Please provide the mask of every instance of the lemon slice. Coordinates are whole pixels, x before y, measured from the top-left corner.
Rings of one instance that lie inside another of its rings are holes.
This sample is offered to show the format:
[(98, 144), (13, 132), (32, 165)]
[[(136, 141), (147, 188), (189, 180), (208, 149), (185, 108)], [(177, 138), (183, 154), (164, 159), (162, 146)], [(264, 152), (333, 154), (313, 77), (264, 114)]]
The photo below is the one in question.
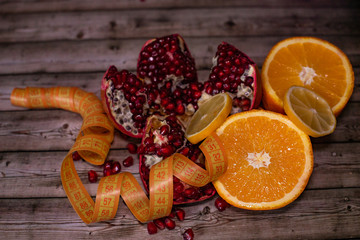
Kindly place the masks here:
[(293, 122), (302, 130), (309, 135), (313, 137), (318, 137), (327, 135), (331, 133), (335, 130), (336, 123), (336, 119), (329, 104), (328, 105), (327, 101), (311, 90), (303, 87), (297, 86), (293, 86), (288, 89), (285, 95), (284, 100), (284, 109), (289, 118)]
[(185, 135), (190, 142), (194, 144), (199, 142), (204, 139), (217, 129), (226, 119), (230, 113), (232, 108), (232, 100), (230, 96), (225, 93), (221, 93), (213, 96), (201, 105), (195, 113), (191, 119), (187, 128)]

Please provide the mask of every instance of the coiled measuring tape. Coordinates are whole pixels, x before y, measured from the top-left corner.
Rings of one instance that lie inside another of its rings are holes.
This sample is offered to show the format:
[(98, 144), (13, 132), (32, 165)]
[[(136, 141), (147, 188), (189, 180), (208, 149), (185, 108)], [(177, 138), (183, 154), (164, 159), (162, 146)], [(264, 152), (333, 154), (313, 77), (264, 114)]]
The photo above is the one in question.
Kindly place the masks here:
[(214, 132), (204, 140), (200, 147), (205, 157), (205, 170), (186, 157), (177, 153), (152, 166), (149, 177), (149, 198), (131, 173), (123, 172), (101, 178), (98, 188), (95, 203), (82, 183), (78, 175), (73, 162), (72, 155), (76, 150), (85, 161), (95, 165), (100, 165), (104, 163), (114, 137), (114, 128), (104, 112), (100, 100), (92, 93), (86, 92), (76, 87), (66, 87), (38, 88), (28, 87), (24, 89), (15, 88), (11, 95), (11, 101), (13, 105), (29, 108), (59, 108), (78, 113), (83, 117), (83, 124), (74, 144), (62, 162), (61, 171), (61, 178), (63, 187), (72, 206), (83, 221), (87, 224), (111, 219), (115, 217), (118, 207), (120, 195), (133, 214), (141, 223), (167, 216), (171, 213), (173, 202), (173, 175), (189, 185), (201, 187), (221, 176), (227, 170), (227, 160), (223, 145)]

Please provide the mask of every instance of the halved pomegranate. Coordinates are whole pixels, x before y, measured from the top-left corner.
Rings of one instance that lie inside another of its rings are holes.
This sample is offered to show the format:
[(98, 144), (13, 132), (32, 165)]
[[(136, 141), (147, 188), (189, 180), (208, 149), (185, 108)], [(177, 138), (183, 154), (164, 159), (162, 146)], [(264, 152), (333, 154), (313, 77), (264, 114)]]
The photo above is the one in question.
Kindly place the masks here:
[(135, 75), (125, 70), (119, 72), (115, 66), (111, 66), (106, 72), (102, 80), (101, 89), (101, 96), (104, 110), (115, 127), (123, 133), (131, 137), (141, 138), (143, 134), (143, 128), (145, 127), (146, 119), (151, 112), (147, 103), (146, 89), (142, 81), (138, 79)]
[(197, 75), (195, 66), (195, 62), (183, 38), (178, 34), (171, 35), (149, 40), (143, 46), (138, 59), (137, 71), (139, 78), (144, 79), (146, 84), (164, 85), (166, 81), (172, 81), (174, 88), (183, 82), (188, 83), (197, 81)]
[(201, 96), (202, 84), (198, 83), (195, 62), (183, 38), (178, 34), (171, 35), (149, 40), (143, 46), (139, 55), (137, 67), (137, 76), (144, 81), (149, 91), (149, 104), (155, 106), (160, 104), (163, 108), (165, 113), (169, 114), (173, 113), (179, 115), (187, 114), (192, 115), (197, 108), (197, 101)]
[[(147, 190), (149, 190), (149, 179), (150, 167), (170, 156), (175, 152), (183, 154), (200, 166), (204, 168), (204, 157), (197, 145), (191, 144), (184, 136), (184, 127), (175, 115), (161, 116), (155, 115), (148, 118), (146, 129), (139, 150), (139, 155), (140, 163), (139, 170), (142, 182)], [(174, 193), (173, 195), (174, 205), (201, 201), (209, 198), (215, 194), (215, 190), (211, 183), (201, 188), (191, 186), (183, 182), (174, 176), (173, 178), (174, 184)]]
[(213, 60), (213, 66), (210, 73), (209, 78), (204, 84), (204, 92), (199, 102), (206, 100), (210, 95), (214, 95), (222, 92), (226, 92), (233, 98), (233, 108), (231, 114), (237, 113), (238, 112), (250, 110), (259, 106), (262, 96), (260, 81), (260, 75), (256, 64), (245, 54), (231, 45), (223, 41), (218, 47), (217, 51)]

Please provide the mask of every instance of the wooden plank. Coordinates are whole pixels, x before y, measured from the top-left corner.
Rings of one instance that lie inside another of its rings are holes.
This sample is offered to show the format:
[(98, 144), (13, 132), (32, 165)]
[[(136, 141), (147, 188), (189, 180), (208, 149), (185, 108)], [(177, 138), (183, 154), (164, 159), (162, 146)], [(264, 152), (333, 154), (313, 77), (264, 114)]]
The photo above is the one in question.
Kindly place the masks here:
[[(0, 151), (31, 151), (35, 149), (41, 151), (67, 150), (71, 148), (80, 129), (82, 121), (80, 115), (62, 110), (27, 110), (29, 111), (3, 112), (0, 115), (0, 143)], [(360, 138), (359, 120), (360, 114), (360, 102), (350, 102), (345, 108), (343, 112), (337, 119), (337, 126), (334, 132), (330, 135), (320, 138), (316, 138), (312, 139), (314, 143), (331, 143), (352, 141), (359, 142)], [(116, 131), (112, 149), (125, 148), (126, 142), (120, 132)]]
[(294, 0), (290, 2), (285, 0), (270, 0), (248, 1), (244, 1), (230, 0), (226, 1), (216, 0), (200, 0), (196, 1), (186, 0), (179, 1), (175, 0), (141, 0), (137, 1), (131, 0), (124, 0), (120, 1), (114, 0), (105, 1), (83, 0), (74, 0), (70, 1), (62, 0), (59, 1), (55, 0), (36, 0), (32, 1), (20, 0), (14, 0), (12, 1), (0, 0), (0, 13), (14, 13), (37, 12), (79, 11), (109, 10), (120, 9), (140, 9), (144, 8), (151, 9), (156, 8), (154, 9), (195, 8), (205, 7), (207, 8), (230, 7), (245, 7), (243, 8), (256, 7), (272, 8), (274, 7), (295, 8), (299, 7), (304, 8), (322, 8), (324, 7), (355, 8), (359, 7), (359, 3), (355, 0), (332, 1), (322, 0), (302, 1), (304, 0)]
[(0, 199), (0, 230), (4, 239), (26, 238), (47, 239), (72, 239), (76, 238), (99, 239), (175, 239), (180, 239), (182, 231), (190, 227), (194, 230), (195, 237), (202, 239), (219, 239), (219, 233), (222, 239), (232, 239), (240, 237), (246, 239), (324, 239), (347, 238), (360, 238), (358, 227), (360, 223), (360, 188), (351, 188), (353, 189), (311, 190), (305, 191), (296, 201), (281, 209), (269, 211), (249, 211), (232, 207), (223, 212), (218, 212), (214, 206), (214, 199), (197, 204), (182, 207), (186, 212), (186, 216), (183, 222), (176, 221), (176, 227), (173, 231), (163, 230), (152, 236), (148, 235), (146, 225), (138, 222), (124, 205), (120, 205), (118, 213), (113, 220), (89, 225), (85, 225), (75, 213), (67, 199), (63, 198), (21, 199)]
[[(63, 189), (60, 177), (60, 170), (62, 162), (67, 153), (66, 151), (54, 151), (52, 152), (7, 152), (0, 153), (0, 177), (1, 181), (0, 188), (1, 189), (0, 198), (11, 198), (52, 197), (67, 197)], [(75, 166), (79, 176), (91, 196), (96, 196), (97, 188), (98, 184), (93, 184), (88, 181), (88, 170), (95, 170), (98, 174), (99, 180), (103, 175), (102, 171), (103, 167), (90, 164), (84, 161), (75, 161)], [(142, 187), (142, 185), (139, 174), (139, 162), (136, 154), (131, 154), (126, 150), (112, 150), (106, 159), (122, 162), (126, 157), (131, 156), (134, 158), (134, 165), (130, 167), (126, 168), (122, 165), (122, 171), (132, 172)]]
[[(0, 151), (30, 151), (34, 149), (44, 151), (65, 150), (69, 150), (74, 143), (77, 136), (80, 130), (82, 122), (82, 118), (79, 114), (62, 110), (31, 110), (27, 111), (23, 111), (10, 113), (2, 112), (0, 115), (0, 124), (1, 128), (0, 133), (0, 138), (2, 143), (0, 147)], [(127, 143), (123, 135), (118, 131), (116, 131), (114, 140), (112, 144), (112, 148), (125, 148)], [(131, 139), (131, 141), (139, 141), (141, 140)]]
[(360, 32), (360, 18), (359, 9), (337, 8), (335, 12), (332, 8), (305, 8), (290, 8), (285, 10), (281, 8), (256, 8), (250, 9), (241, 7), (233, 8), (195, 9), (174, 9), (154, 10), (144, 9), (136, 10), (81, 12), (67, 12), (22, 14), (8, 14), (3, 16), (0, 28), (0, 42), (14, 42), (68, 40), (91, 39), (115, 39), (138, 38), (151, 38), (168, 34), (174, 32), (180, 33), (185, 37), (221, 37), (268, 36), (309, 35), (315, 36), (332, 35), (347, 35), (358, 36)]
[[(25, 43), (0, 44), (0, 51), (3, 55), (0, 59), (0, 74), (15, 74), (45, 72), (103, 72), (110, 65), (115, 65), (120, 68), (129, 69), (135, 69), (139, 52), (146, 39), (122, 39), (124, 40), (72, 41)], [(209, 69), (212, 65), (212, 59), (215, 54), (217, 47), (223, 40), (233, 44), (248, 55), (260, 66), (261, 66), (272, 46), (286, 37), (275, 37), (227, 37), (205, 38), (185, 38), (186, 42), (195, 59), (196, 65), (198, 69)], [(323, 39), (327, 40), (336, 45), (346, 53), (355, 67), (360, 66), (360, 49), (358, 46), (359, 38), (348, 36), (323, 36)]]
[[(0, 198), (65, 197), (60, 178), (60, 167), (63, 159), (67, 152), (63, 151), (56, 151), (52, 152), (6, 152), (0, 153)], [(343, 144), (314, 144), (314, 170), (307, 189), (347, 188), (360, 188), (360, 143), (345, 143)], [(103, 176), (101, 166), (94, 166), (82, 161), (75, 162), (78, 173), (87, 190), (92, 196), (96, 196), (97, 184), (88, 183), (87, 174), (88, 170), (94, 170), (98, 173), (99, 179)], [(123, 167), (122, 170), (133, 173), (137, 180), (141, 183), (139, 175), (138, 162), (138, 156), (129, 154), (128, 150), (111, 150), (109, 154), (108, 159), (121, 162), (127, 157), (131, 155), (134, 159), (134, 165), (128, 168)]]
[[(17, 75), (0, 75), (0, 111), (19, 110), (24, 110), (22, 108), (11, 105), (10, 100), (10, 95), (13, 89), (17, 87), (22, 88), (27, 86), (36, 87), (44, 87), (67, 86), (75, 86), (81, 88), (86, 91), (94, 93), (100, 98), (100, 88), (101, 80), (106, 69), (102, 72), (97, 73), (62, 73), (58, 74), (56, 73), (52, 74), (52, 73)], [(360, 67), (354, 68), (355, 78), (355, 84), (353, 93), (351, 97), (350, 101), (355, 102), (360, 102)], [(201, 82), (207, 80), (209, 75), (210, 69), (198, 70), (198, 78)], [(134, 74), (135, 70), (133, 70)]]

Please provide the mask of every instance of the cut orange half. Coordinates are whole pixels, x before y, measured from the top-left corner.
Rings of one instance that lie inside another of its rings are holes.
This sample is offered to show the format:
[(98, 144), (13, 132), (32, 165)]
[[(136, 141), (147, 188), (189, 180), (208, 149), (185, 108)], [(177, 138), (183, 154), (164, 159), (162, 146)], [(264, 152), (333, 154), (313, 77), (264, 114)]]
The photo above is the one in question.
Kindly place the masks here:
[(294, 85), (303, 86), (314, 91), (326, 100), (332, 108), (333, 113), (337, 116), (345, 106), (349, 99), (353, 91), (354, 85), (354, 73), (350, 62), (346, 55), (338, 48), (327, 41), (312, 37), (292, 37), (284, 40), (275, 45), (270, 51), (263, 65), (262, 71), (263, 91), (263, 102), (265, 108), (277, 112), (284, 113), (283, 104), (283, 99), (287, 90)]
[(311, 142), (308, 135), (301, 130), (290, 120), (284, 115), (264, 110), (253, 110), (231, 115), (216, 131), (217, 134), (223, 143), (228, 157), (228, 167), (226, 173), (213, 182), (216, 189), (220, 196), (232, 205), (240, 208), (256, 210), (268, 210), (282, 207), (294, 201), (303, 191), (307, 184), (313, 169), (313, 154)]
[(284, 102), (284, 109), (289, 118), (293, 122), (302, 130), (309, 135), (313, 137), (319, 137), (327, 135), (331, 133), (335, 130), (336, 124), (336, 119), (329, 105), (326, 100), (321, 97), (313, 91), (303, 87), (298, 86), (294, 86), (289, 88), (289, 89), (285, 95)]
[(217, 129), (226, 119), (230, 113), (232, 108), (232, 100), (230, 96), (226, 93), (222, 93), (211, 97), (207, 101), (202, 104), (192, 117), (186, 130), (185, 135), (190, 142), (194, 144), (199, 142), (204, 139)]

